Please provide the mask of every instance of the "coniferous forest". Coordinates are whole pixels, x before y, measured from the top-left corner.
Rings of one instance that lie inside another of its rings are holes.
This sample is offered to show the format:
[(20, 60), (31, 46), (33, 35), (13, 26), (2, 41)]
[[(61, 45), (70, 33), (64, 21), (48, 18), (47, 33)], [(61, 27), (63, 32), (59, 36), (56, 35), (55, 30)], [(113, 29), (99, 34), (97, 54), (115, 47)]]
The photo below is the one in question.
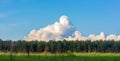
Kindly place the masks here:
[(0, 39), (0, 51), (5, 52), (10, 52), (10, 51), (18, 53), (16, 52), (26, 53), (27, 51), (27, 53), (31, 52), (35, 53), (33, 52), (38, 53), (46, 52), (53, 53), (65, 53), (69, 51), (72, 52), (95, 52), (106, 53), (110, 52), (108, 53), (119, 53), (120, 51), (120, 41), (108, 40), (106, 40), (102, 41), (104, 40), (93, 41), (89, 40), (83, 41), (75, 40), (77, 41), (69, 41), (65, 40), (61, 41), (50, 40), (49, 42), (41, 41), (30, 41), (20, 40), (16, 41), (8, 40), (4, 40)]

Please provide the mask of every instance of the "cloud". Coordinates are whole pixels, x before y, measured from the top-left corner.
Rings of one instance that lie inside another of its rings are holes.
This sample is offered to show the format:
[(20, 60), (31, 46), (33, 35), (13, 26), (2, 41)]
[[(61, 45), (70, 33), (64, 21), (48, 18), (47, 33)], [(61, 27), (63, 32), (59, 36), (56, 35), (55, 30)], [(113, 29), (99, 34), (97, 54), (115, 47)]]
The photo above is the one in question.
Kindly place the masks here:
[(95, 41), (96, 40), (105, 40), (105, 36), (104, 32), (101, 32), (100, 35), (96, 35), (92, 34), (88, 36), (88, 39), (91, 40)]
[(75, 27), (72, 25), (67, 16), (61, 16), (59, 20), (59, 22), (54, 22), (56, 23), (47, 26), (43, 28), (41, 28), (38, 30), (32, 29), (34, 30), (30, 31), (30, 32), (26, 37), (25, 35), (25, 40), (31, 41), (34, 40), (42, 41), (57, 40), (55, 41), (60, 40), (64, 40), (62, 39), (71, 40), (89, 40), (93, 41), (100, 40), (117, 40), (115, 41), (120, 40), (120, 35), (118, 35), (118, 36), (113, 34), (106, 36), (105, 36), (104, 32), (101, 32), (99, 35), (91, 34), (88, 36), (87, 37), (83, 36), (82, 35), (79, 31), (77, 31)]
[(81, 35), (82, 34), (78, 31), (75, 31), (73, 35), (68, 37), (69, 38), (64, 38), (67, 40), (87, 40), (87, 38)]
[(120, 35), (116, 36), (118, 35), (112, 34), (110, 35), (108, 35), (106, 39), (107, 40), (120, 40)]
[(59, 22), (54, 22), (56, 23), (47, 26), (38, 30), (33, 29), (28, 35), (28, 36), (25, 37), (25, 40), (63, 40), (63, 39), (68, 37), (70, 35), (74, 33), (76, 29), (72, 26), (67, 16), (61, 16), (61, 19), (60, 17)]

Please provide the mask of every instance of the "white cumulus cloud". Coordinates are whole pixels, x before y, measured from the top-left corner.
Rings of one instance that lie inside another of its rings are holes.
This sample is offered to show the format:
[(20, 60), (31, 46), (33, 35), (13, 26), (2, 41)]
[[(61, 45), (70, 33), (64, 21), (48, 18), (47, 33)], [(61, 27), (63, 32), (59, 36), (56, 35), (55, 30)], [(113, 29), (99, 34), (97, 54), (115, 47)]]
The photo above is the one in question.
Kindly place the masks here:
[(30, 31), (30, 32), (26, 37), (25, 35), (25, 40), (31, 41), (34, 40), (42, 41), (57, 40), (55, 41), (60, 40), (64, 40), (62, 39), (71, 40), (85, 40), (83, 41), (88, 40), (94, 41), (99, 40), (113, 40), (117, 41), (120, 40), (120, 35), (116, 36), (118, 35), (113, 34), (106, 36), (105, 36), (104, 32), (101, 32), (99, 35), (91, 34), (90, 35), (85, 37), (86, 36), (82, 36), (82, 34), (78, 31), (76, 29), (70, 22), (67, 16), (61, 16), (59, 20), (59, 22), (54, 22), (56, 23), (47, 26), (43, 28), (41, 28), (38, 30), (32, 29), (34, 30)]
[(92, 34), (87, 37), (88, 39), (93, 41), (98, 40), (105, 40), (105, 36), (104, 32), (101, 32), (100, 35), (96, 35)]
[(25, 40), (62, 40), (75, 32), (75, 29), (71, 24), (67, 16), (61, 16), (61, 19), (60, 17), (59, 22), (54, 22), (56, 23), (47, 26), (38, 30), (34, 30), (34, 29), (28, 34), (29, 35), (25, 37)]

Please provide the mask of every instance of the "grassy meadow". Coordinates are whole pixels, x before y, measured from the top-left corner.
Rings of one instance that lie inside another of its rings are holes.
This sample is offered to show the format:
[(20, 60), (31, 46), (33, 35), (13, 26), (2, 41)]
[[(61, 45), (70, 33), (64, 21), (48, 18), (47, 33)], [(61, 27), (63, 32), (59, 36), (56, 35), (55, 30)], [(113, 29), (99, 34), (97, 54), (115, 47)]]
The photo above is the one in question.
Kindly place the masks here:
[[(9, 54), (11, 53), (6, 53), (0, 52), (0, 61), (120, 61), (120, 53), (63, 53), (59, 54), (61, 53), (57, 54), (45, 53), (30, 53), (29, 57), (26, 53), (13, 53), (12, 56)], [(11, 60), (10, 56), (11, 57), (13, 58)]]

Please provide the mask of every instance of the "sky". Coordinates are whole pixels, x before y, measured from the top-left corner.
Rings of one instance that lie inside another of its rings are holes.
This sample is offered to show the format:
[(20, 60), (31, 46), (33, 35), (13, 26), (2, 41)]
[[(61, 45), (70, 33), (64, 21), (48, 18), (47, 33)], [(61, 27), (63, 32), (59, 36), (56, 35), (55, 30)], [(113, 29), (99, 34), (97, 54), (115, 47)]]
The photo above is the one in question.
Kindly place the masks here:
[(120, 33), (120, 13), (120, 0), (0, 0), (0, 38), (4, 40), (9, 40), (7, 39), (14, 40), (24, 39), (24, 36), (28, 35), (29, 33), (32, 29), (36, 29), (37, 30), (46, 26), (50, 24), (53, 24), (54, 22), (59, 21), (59, 18), (64, 15), (69, 17), (69, 19), (72, 24), (78, 31), (82, 33), (82, 35), (86, 36), (90, 34), (99, 34), (100, 32), (104, 32), (106, 35), (113, 34), (119, 35)]

